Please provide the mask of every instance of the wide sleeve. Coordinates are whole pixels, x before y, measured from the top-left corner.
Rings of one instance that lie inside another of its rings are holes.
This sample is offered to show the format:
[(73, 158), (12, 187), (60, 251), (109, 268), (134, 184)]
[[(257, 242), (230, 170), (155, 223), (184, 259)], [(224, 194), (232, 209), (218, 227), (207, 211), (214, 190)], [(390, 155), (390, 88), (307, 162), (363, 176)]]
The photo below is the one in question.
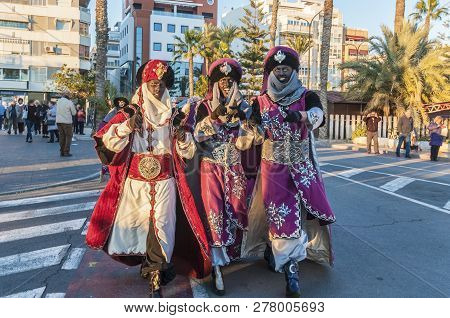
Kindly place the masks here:
[(309, 91), (305, 97), (307, 118), (306, 123), (309, 130), (313, 130), (321, 126), (325, 123), (324, 118), (323, 106), (322, 105), (319, 97), (316, 93)]
[(121, 123), (112, 124), (107, 131), (103, 134), (102, 139), (103, 143), (107, 149), (116, 153), (121, 151), (128, 145), (129, 141), (129, 136), (133, 130), (131, 128), (129, 124), (129, 119)]
[(176, 150), (178, 154), (182, 157), (186, 159), (192, 159), (194, 156), (196, 149), (196, 145), (193, 137), (191, 133), (187, 131), (185, 141), (182, 142), (178, 140), (176, 142)]
[(264, 140), (264, 135), (262, 130), (260, 126), (255, 124), (251, 121), (245, 120), (241, 122), (238, 136), (236, 140), (236, 148), (242, 151), (248, 150), (253, 146), (261, 145)]

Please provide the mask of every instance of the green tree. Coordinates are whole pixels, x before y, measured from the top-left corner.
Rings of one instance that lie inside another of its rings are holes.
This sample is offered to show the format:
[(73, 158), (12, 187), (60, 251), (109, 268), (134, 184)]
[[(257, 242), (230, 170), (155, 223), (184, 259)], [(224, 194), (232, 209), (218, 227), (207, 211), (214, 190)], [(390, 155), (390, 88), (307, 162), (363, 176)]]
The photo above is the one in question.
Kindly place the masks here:
[(206, 94), (208, 90), (208, 79), (206, 76), (202, 75), (200, 75), (195, 85), (195, 95), (200, 97), (204, 97)]
[(218, 28), (217, 33), (218, 47), (216, 47), (214, 57), (215, 60), (222, 58), (233, 58), (236, 56), (232, 50), (232, 43), (235, 39), (241, 35), (241, 32), (239, 28), (235, 26), (229, 26), (225, 25), (225, 26)]
[(419, 0), (416, 4), (415, 8), (415, 12), (414, 12), (409, 16), (413, 17), (417, 21), (421, 21), (425, 18), (425, 24), (424, 22), (425, 29), (428, 36), (431, 26), (432, 20), (440, 20), (445, 17), (449, 14), (449, 10), (446, 5), (440, 6), (439, 0)]
[(268, 50), (267, 46), (268, 42), (268, 32), (260, 27), (264, 15), (262, 9), (262, 3), (254, 0), (250, 0), (250, 8), (244, 8), (245, 15), (240, 21), (244, 24), (241, 28), (243, 45), (244, 47), (243, 51), (238, 54), (244, 71), (244, 75), (242, 81), (244, 89), (247, 91), (247, 95), (251, 95), (260, 90), (262, 83), (264, 57)]
[(302, 54), (307, 53), (310, 48), (311, 48), (313, 43), (311, 39), (309, 39), (307, 35), (303, 34), (293, 34), (287, 38), (287, 46), (291, 47), (293, 49), (298, 52), (299, 55), (304, 55)]
[[(328, 72), (330, 45), (332, 23), (333, 11), (333, 0), (325, 0), (323, 12), (324, 12), (322, 38), (320, 54), (320, 98), (323, 108), (324, 115), (326, 119), (327, 113), (327, 94)], [(319, 134), (321, 138), (327, 138), (327, 128), (325, 125), (324, 128), (320, 129)]]
[(208, 72), (210, 64), (213, 62), (214, 56), (216, 50), (219, 42), (217, 35), (218, 29), (214, 24), (206, 23), (203, 28), (202, 33), (201, 44), (200, 42), (201, 47), (200, 54), (204, 59), (206, 72)]
[(343, 63), (340, 68), (350, 70), (348, 77), (344, 79), (344, 83), (349, 83), (348, 94), (350, 98), (367, 101), (368, 105), (367, 111), (376, 110), (381, 110), (387, 115), (391, 113), (398, 115), (402, 113), (408, 108), (412, 110), (417, 120), (427, 121), (427, 116), (422, 104), (447, 101), (450, 94), (450, 48), (438, 46), (435, 42), (428, 40), (425, 27), (417, 29), (411, 22), (404, 22), (400, 32), (395, 34), (385, 26), (382, 26), (383, 37), (372, 37), (369, 42), (371, 52), (375, 54), (373, 58)]
[(83, 99), (87, 99), (95, 95), (96, 88), (95, 81), (96, 77), (95, 72), (91, 71), (85, 73), (81, 73), (77, 70), (70, 68), (69, 69), (65, 63), (59, 71), (52, 75), (52, 76), (56, 90), (60, 92), (67, 93), (73, 98)]
[(187, 30), (182, 37), (175, 36), (175, 41), (174, 60), (187, 59), (189, 64), (189, 95), (190, 97), (194, 96), (194, 58), (200, 54), (201, 48), (201, 43), (202, 33), (196, 30)]

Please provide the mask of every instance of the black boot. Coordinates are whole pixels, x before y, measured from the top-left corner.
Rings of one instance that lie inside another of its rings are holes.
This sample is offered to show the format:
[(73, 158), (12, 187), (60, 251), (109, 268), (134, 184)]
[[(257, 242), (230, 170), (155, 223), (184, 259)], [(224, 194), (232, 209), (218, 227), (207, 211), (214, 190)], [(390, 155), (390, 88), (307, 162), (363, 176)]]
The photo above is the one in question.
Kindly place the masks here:
[(286, 297), (291, 298), (299, 298), (300, 296), (299, 272), (299, 271), (297, 262), (291, 260), (283, 266), (286, 282)]
[(219, 296), (224, 296), (225, 294), (225, 289), (222, 272), (221, 271), (220, 266), (214, 266), (211, 275), (212, 273), (212, 288), (214, 293)]
[(267, 244), (266, 243), (266, 248), (264, 252), (264, 259), (266, 260), (269, 270), (273, 272), (276, 272), (275, 267), (275, 261), (273, 253), (271, 247)]
[(161, 289), (160, 285), (161, 281), (161, 276), (160, 271), (156, 270), (149, 273), (148, 280), (149, 278), (149, 286), (150, 298), (160, 298), (162, 297), (161, 293)]

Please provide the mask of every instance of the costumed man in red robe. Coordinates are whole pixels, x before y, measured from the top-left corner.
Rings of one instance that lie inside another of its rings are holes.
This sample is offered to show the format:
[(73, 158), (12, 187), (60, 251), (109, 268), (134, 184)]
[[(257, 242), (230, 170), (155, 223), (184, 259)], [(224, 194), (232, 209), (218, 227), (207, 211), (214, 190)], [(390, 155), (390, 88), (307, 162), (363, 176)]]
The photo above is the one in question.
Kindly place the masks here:
[[(172, 260), (174, 253), (176, 234), (182, 238), (191, 259), (202, 255), (202, 259), (191, 262), (198, 277), (203, 275), (206, 256), (209, 252), (204, 231), (191, 195), (182, 177), (174, 178), (174, 168), (179, 156), (191, 158), (195, 151), (191, 134), (175, 127), (183, 116), (176, 113), (172, 106), (168, 90), (173, 85), (174, 75), (172, 68), (162, 61), (152, 60), (142, 66), (138, 72), (138, 89), (132, 100), (132, 104), (121, 109), (95, 136), (97, 151), (102, 162), (108, 164), (111, 176), (95, 207), (90, 223), (86, 239), (87, 245), (95, 249), (102, 249), (115, 259), (129, 265), (141, 265), (141, 276), (149, 279), (151, 296), (160, 296), (160, 286), (168, 283), (176, 276)], [(177, 213), (177, 185), (185, 213)]]
[(210, 248), (210, 258), (212, 265), (212, 289), (216, 295), (225, 295), (225, 288), (221, 268), (229, 264), (231, 260), (240, 257), (240, 250), (243, 233), (247, 226), (247, 203), (248, 187), (246, 175), (242, 164), (241, 153), (262, 142), (262, 136), (251, 120), (251, 109), (240, 92), (238, 86), (242, 76), (242, 70), (240, 64), (234, 59), (224, 58), (213, 62), (208, 72), (209, 82), (209, 89), (206, 98), (197, 105), (195, 115), (194, 135), (200, 160), (200, 184), (201, 198), (208, 241)]
[(331, 235), (329, 224), (335, 222), (335, 217), (327, 198), (315, 150), (313, 130), (319, 127), (324, 120), (321, 102), (316, 93), (307, 90), (298, 78), (299, 58), (297, 52), (287, 47), (277, 46), (270, 50), (264, 62), (264, 75), (262, 92), (253, 105), (255, 110), (260, 110), (261, 124), (265, 134), (261, 157), (260, 169), (256, 189), (249, 215), (249, 228), (244, 255), (255, 255), (254, 250), (263, 250), (265, 244), (261, 238), (268, 235), (269, 241), (264, 254), (271, 268), (278, 272), (284, 272), (286, 281), (286, 297), (300, 297), (300, 288), (298, 262), (306, 258), (322, 263), (332, 264)]

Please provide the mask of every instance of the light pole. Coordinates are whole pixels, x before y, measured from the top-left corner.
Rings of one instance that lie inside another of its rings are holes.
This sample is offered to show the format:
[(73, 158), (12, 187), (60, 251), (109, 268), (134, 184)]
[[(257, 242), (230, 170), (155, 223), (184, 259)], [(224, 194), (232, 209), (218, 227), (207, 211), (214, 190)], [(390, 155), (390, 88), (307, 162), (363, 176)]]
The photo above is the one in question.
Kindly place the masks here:
[(356, 59), (358, 62), (359, 58), (359, 54), (361, 45), (366, 43), (367, 42), (365, 39), (364, 41), (360, 41), (362, 42), (358, 44), (360, 45), (357, 45), (353, 43), (347, 43), (346, 45), (355, 47), (356, 51)]
[[(323, 10), (320, 10), (315, 14), (311, 20), (307, 20), (301, 17), (297, 17), (297, 19), (302, 20), (306, 22), (308, 27), (308, 41), (310, 45), (311, 43), (311, 30), (312, 24), (314, 20)], [(311, 44), (308, 50), (308, 63), (307, 82), (307, 88), (310, 89), (311, 83), (311, 78), (310, 80), (311, 74)]]

